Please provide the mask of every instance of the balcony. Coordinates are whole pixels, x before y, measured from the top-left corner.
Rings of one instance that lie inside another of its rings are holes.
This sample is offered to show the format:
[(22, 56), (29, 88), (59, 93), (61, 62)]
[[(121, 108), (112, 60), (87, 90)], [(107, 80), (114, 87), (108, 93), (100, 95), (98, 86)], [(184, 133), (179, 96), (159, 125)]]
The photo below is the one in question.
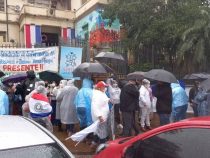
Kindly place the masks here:
[(52, 8), (43, 7), (32, 5), (23, 5), (23, 6), (20, 12), (20, 21), (19, 19), (20, 24), (20, 28), (22, 28), (24, 24), (28, 23), (29, 24), (46, 25), (50, 26), (67, 27), (72, 27), (73, 23), (73, 22), (75, 19), (75, 14), (73, 11), (67, 10), (60, 10)]
[(21, 8), (20, 16), (25, 15), (30, 15), (43, 16), (47, 17), (52, 16), (55, 18), (61, 19), (74, 20), (75, 16), (74, 12), (73, 12), (69, 10), (59, 10), (51, 8), (38, 7), (38, 6), (23, 5), (22, 10)]
[(107, 4), (111, 2), (111, 0), (89, 0), (85, 3), (83, 3), (85, 4), (81, 6), (76, 12), (76, 18), (80, 17), (81, 16), (89, 10), (98, 4), (106, 5)]
[(57, 10), (57, 9), (41, 7), (28, 5), (23, 5), (22, 10), (21, 8), (20, 16), (25, 15), (30, 15), (46, 17), (52, 17), (58, 19), (74, 20), (75, 19), (75, 15), (74, 12), (73, 12), (69, 10)]

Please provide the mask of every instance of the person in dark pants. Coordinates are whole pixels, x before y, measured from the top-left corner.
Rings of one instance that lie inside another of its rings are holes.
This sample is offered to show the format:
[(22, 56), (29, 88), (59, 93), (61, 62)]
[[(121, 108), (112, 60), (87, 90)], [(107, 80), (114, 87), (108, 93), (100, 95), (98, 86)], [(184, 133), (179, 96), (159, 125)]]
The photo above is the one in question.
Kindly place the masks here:
[(197, 105), (194, 101), (195, 97), (196, 96), (198, 92), (198, 88), (200, 83), (199, 81), (195, 81), (194, 84), (194, 86), (190, 89), (189, 94), (189, 101), (190, 105), (192, 108), (194, 113), (194, 117), (198, 117), (198, 110)]
[(153, 94), (157, 99), (156, 108), (157, 113), (159, 116), (160, 121), (160, 125), (164, 125), (170, 123), (170, 115), (172, 111), (172, 90), (170, 84), (170, 83), (161, 82), (159, 81), (155, 87), (152, 92)]
[(52, 112), (51, 117), (51, 121), (53, 125), (56, 125), (56, 104), (57, 100), (56, 102), (56, 96), (55, 92), (57, 91), (57, 84), (58, 83), (54, 82), (51, 84), (50, 94), (51, 100)]
[(34, 70), (30, 70), (26, 72), (27, 76), (27, 77), (24, 81), (19, 84), (16, 85), (14, 93), (16, 98), (15, 97), (15, 101), (18, 107), (19, 114), (22, 115), (22, 106), (25, 102), (25, 97), (32, 92), (35, 88), (35, 83), (38, 81), (40, 81), (40, 79), (36, 78), (36, 74), (35, 74)]
[(139, 131), (136, 126), (135, 116), (135, 112), (138, 108), (139, 110), (138, 102), (139, 104), (139, 93), (138, 89), (134, 80), (129, 80), (127, 84), (124, 85), (121, 91), (120, 100), (120, 109), (122, 113), (122, 115), (123, 131), (122, 136), (129, 137), (127, 136), (132, 136), (132, 129), (134, 129), (136, 136), (139, 132)]

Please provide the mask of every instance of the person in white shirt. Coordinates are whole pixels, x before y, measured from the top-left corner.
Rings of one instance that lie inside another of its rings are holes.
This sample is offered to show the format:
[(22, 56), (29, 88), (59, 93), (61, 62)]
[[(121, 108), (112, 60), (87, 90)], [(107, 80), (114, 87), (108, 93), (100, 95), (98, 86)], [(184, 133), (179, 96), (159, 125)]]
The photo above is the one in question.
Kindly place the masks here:
[(146, 121), (146, 125), (148, 129), (152, 129), (150, 125), (150, 115), (152, 104), (152, 92), (150, 86), (150, 81), (146, 79), (142, 80), (142, 85), (139, 91), (140, 92), (139, 99), (139, 105), (141, 109), (141, 129), (142, 131), (146, 131), (145, 127), (145, 123)]
[(106, 87), (109, 85), (105, 84), (102, 80), (95, 85), (95, 90), (94, 88), (93, 93), (91, 105), (91, 111), (93, 123), (94, 122), (98, 120), (99, 120), (100, 123), (98, 127), (97, 128), (96, 134), (97, 136), (92, 143), (92, 147), (98, 143), (104, 143), (106, 140), (108, 136), (108, 132), (107, 121), (109, 114), (109, 104), (108, 106), (109, 99), (105, 93), (106, 89)]
[(110, 97), (110, 101), (114, 107), (114, 119), (117, 124), (117, 128), (122, 129), (122, 125), (120, 119), (120, 97), (121, 89), (119, 88), (116, 80), (111, 80), (111, 83), (108, 88), (108, 92)]

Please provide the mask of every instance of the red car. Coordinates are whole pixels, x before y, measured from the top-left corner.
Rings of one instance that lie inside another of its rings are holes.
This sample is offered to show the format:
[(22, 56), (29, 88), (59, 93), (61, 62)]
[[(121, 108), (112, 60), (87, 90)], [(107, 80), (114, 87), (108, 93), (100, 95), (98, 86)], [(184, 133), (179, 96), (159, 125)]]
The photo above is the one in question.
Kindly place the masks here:
[(210, 158), (210, 116), (208, 117), (200, 117), (187, 119), (179, 122), (173, 123), (163, 126), (157, 128), (134, 137), (124, 138), (108, 142), (106, 144), (102, 144), (97, 148), (95, 158)]

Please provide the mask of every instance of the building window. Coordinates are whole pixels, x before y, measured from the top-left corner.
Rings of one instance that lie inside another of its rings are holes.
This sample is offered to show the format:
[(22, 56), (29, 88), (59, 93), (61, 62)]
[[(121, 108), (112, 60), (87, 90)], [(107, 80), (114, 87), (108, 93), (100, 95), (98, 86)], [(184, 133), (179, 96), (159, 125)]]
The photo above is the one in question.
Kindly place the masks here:
[(0, 43), (5, 42), (6, 42), (6, 32), (0, 31)]
[(51, 4), (51, 0), (28, 0), (28, 3), (33, 4), (38, 6), (49, 7)]
[(0, 11), (5, 11), (5, 4), (4, 0), (0, 0)]

